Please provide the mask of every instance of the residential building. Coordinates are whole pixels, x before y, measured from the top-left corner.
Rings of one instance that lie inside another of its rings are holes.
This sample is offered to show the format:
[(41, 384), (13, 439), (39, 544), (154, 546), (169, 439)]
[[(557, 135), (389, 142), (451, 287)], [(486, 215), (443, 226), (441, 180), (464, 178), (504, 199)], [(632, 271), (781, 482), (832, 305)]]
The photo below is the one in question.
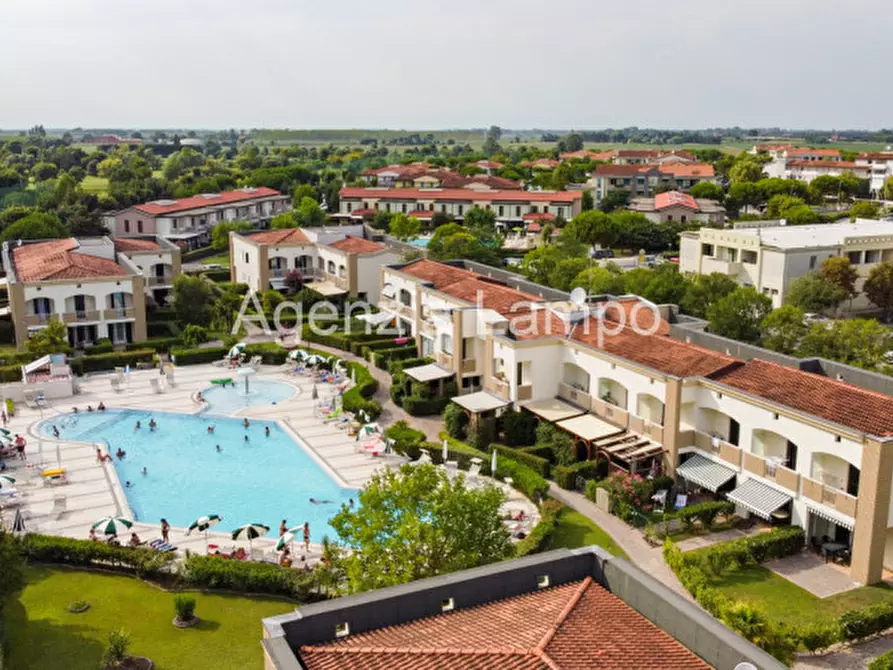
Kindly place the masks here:
[(682, 150), (673, 150), (669, 151), (655, 150), (643, 150), (619, 149), (611, 151), (609, 160), (615, 164), (620, 165), (636, 165), (682, 163), (697, 163), (697, 158), (689, 152)]
[(774, 159), (783, 158), (785, 157), (787, 151), (794, 149), (794, 145), (790, 144), (758, 144), (748, 151), (749, 154), (757, 155), (758, 154), (764, 154), (768, 155)]
[(510, 222), (523, 222), (525, 215), (547, 213), (568, 220), (582, 211), (582, 192), (502, 190), (482, 188), (473, 189), (395, 188), (370, 187), (366, 188), (345, 187), (340, 190), (340, 211), (333, 218), (344, 220), (361, 220), (380, 210), (396, 213), (412, 213), (419, 218), (424, 218), (427, 211), (429, 219), (435, 212), (441, 212), (460, 220), (472, 206), (495, 211), (497, 221)]
[(161, 237), (142, 236), (144, 237), (112, 238), (116, 252), (122, 253), (131, 261), (144, 276), (145, 293), (158, 305), (163, 305), (169, 301), (174, 282), (181, 273), (181, 248)]
[(758, 226), (754, 224), (729, 230), (703, 229), (681, 233), (680, 271), (696, 274), (723, 273), (745, 286), (751, 286), (771, 297), (775, 308), (784, 304), (791, 283), (805, 274), (819, 270), (824, 260), (836, 256), (848, 257), (860, 274), (855, 288), (860, 292), (846, 307), (856, 311), (871, 308), (870, 303), (861, 291), (862, 284), (872, 268), (880, 262), (893, 260), (893, 222), (860, 219), (855, 222), (790, 226), (774, 224)]
[(596, 166), (588, 185), (593, 192), (595, 202), (599, 203), (610, 190), (626, 190), (631, 198), (652, 196), (664, 190), (688, 190), (694, 185), (703, 181), (715, 183), (716, 178), (713, 166), (699, 163), (673, 163), (660, 165), (631, 163), (603, 164)]
[(871, 166), (851, 161), (829, 160), (788, 160), (785, 165), (784, 178), (795, 179), (809, 183), (818, 176), (840, 176), (847, 172), (861, 179), (870, 179), (872, 174)]
[(207, 245), (210, 240), (210, 234), (216, 224), (224, 221), (241, 220), (248, 221), (261, 227), (267, 224), (271, 218), (291, 208), (291, 197), (265, 187), (246, 187), (232, 191), (203, 194), (177, 200), (169, 199), (159, 200), (133, 206), (106, 216), (106, 227), (117, 237), (149, 235), (161, 236), (185, 248), (191, 249)]
[(453, 670), (566, 670), (668, 668), (679, 670), (743, 667), (782, 670), (784, 665), (624, 559), (612, 557), (598, 546), (572, 550), (562, 549), (300, 607), (295, 612), (263, 619), (265, 670), (370, 670), (390, 668)]
[(357, 297), (375, 304), (379, 298), (379, 271), (382, 266), (400, 261), (401, 252), (384, 244), (363, 238), (363, 225), (355, 225), (336, 228), (296, 228), (256, 232), (230, 232), (231, 281), (245, 283), (254, 291), (261, 292), (270, 288), (281, 290), (285, 288), (285, 279), (292, 270), (299, 270), (303, 280), (314, 290), (329, 298)]
[(779, 145), (764, 151), (752, 151), (749, 153), (759, 153), (768, 154), (772, 159), (764, 165), (764, 171), (769, 177), (778, 178), (797, 179), (808, 183), (818, 176), (824, 175), (839, 176), (847, 171), (866, 174), (856, 174), (867, 179), (867, 170), (863, 170), (852, 161), (843, 162), (839, 149), (834, 149), (799, 147), (795, 147), (788, 145)]
[(498, 170), (504, 167), (504, 164), (491, 160), (485, 159), (473, 163), (474, 166), (484, 171), (485, 174), (489, 175)]
[(691, 195), (677, 191), (665, 191), (653, 197), (643, 197), (635, 198), (627, 205), (629, 210), (642, 213), (650, 220), (655, 223), (678, 222), (695, 222), (705, 224), (724, 224), (726, 216), (726, 209), (716, 201), (707, 199), (695, 199)]
[(608, 161), (612, 159), (616, 152), (613, 150), (599, 152), (584, 149), (579, 151), (562, 153), (559, 158), (563, 161), (570, 160), (601, 161)]
[(741, 514), (802, 526), (813, 542), (827, 536), (850, 548), (850, 577), (865, 584), (880, 581), (884, 567), (893, 569), (893, 397), (807, 371), (756, 358), (748, 361), (672, 338), (663, 312), (633, 296), (610, 302), (597, 296), (582, 304), (570, 302), (566, 293), (534, 284), (512, 273), (467, 262), (437, 263), (426, 259), (383, 268), (380, 310), (392, 314), (402, 329), (416, 338), (421, 353), (433, 357), (441, 375), (461, 380), (455, 401), (470, 413), (473, 421), (486, 422), (511, 403), (572, 434), (580, 458), (607, 459), (612, 469), (649, 474), (664, 471), (697, 488), (729, 496)]
[(786, 149), (783, 155), (788, 161), (841, 161), (841, 154), (839, 150), (835, 149), (820, 148), (800, 147)]
[(519, 163), (523, 167), (527, 167), (533, 170), (554, 170), (560, 164), (557, 160), (546, 158), (541, 158), (531, 161), (526, 161)]
[[(55, 317), (67, 326), (69, 344), (74, 347), (82, 347), (106, 338), (117, 344), (146, 340), (145, 296), (147, 289), (147, 275), (136, 263), (140, 261), (148, 263), (148, 258), (143, 254), (119, 249), (114, 241), (107, 237), (77, 238), (17, 243), (4, 242), (2, 251), (7, 276), (10, 308), (17, 346), (22, 349), (31, 334), (45, 327), (51, 318)], [(153, 258), (162, 264), (167, 259), (173, 275), (174, 255), (159, 244)]]
[(501, 164), (488, 161), (480, 161), (474, 165), (483, 168), (483, 173), (467, 177), (446, 168), (434, 168), (426, 163), (414, 163), (407, 165), (393, 165), (382, 168), (365, 170), (360, 175), (360, 179), (373, 186), (386, 187), (429, 189), (433, 188), (454, 189), (466, 188), (475, 189), (521, 189), (523, 185), (519, 182), (492, 174)]
[(858, 168), (868, 167), (868, 177), (870, 184), (870, 192), (873, 197), (879, 197), (886, 181), (893, 176), (893, 151), (884, 151), (886, 152), (868, 153), (863, 153), (858, 155), (854, 162)]

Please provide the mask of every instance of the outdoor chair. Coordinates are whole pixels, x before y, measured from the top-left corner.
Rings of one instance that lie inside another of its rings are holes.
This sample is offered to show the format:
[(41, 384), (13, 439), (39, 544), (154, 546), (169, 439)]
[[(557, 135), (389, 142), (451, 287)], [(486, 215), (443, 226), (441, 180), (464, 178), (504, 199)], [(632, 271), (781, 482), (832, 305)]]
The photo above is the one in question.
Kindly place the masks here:
[(67, 510), (67, 496), (54, 496), (54, 504), (51, 513), (52, 518), (58, 521)]
[(150, 387), (154, 392), (159, 394), (164, 392), (162, 388), (158, 378), (154, 377), (149, 380)]

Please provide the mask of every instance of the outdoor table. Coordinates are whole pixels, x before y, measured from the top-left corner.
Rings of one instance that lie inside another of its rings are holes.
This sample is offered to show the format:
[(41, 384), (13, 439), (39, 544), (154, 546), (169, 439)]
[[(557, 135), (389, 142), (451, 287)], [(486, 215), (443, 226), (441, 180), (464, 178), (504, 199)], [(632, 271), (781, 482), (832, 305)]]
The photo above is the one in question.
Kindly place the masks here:
[(828, 561), (829, 557), (833, 559), (839, 552), (845, 550), (847, 547), (843, 544), (831, 542), (821, 544), (822, 553), (826, 563)]

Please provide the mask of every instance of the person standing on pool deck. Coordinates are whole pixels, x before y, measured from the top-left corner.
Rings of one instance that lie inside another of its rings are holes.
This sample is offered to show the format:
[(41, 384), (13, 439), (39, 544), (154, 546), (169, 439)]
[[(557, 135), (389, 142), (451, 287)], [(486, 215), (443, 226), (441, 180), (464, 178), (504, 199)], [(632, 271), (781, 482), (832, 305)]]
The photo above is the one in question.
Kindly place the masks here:
[(170, 527), (169, 524), (165, 518), (161, 518), (161, 530), (162, 538), (164, 543), (168, 543), (169, 539), (169, 531)]
[(280, 525), (279, 531), (279, 535), (280, 537), (284, 535), (287, 530), (287, 520), (283, 519)]
[(305, 522), (303, 529), (303, 538), (305, 547), (305, 551), (309, 551), (310, 537), (310, 533), (309, 522)]

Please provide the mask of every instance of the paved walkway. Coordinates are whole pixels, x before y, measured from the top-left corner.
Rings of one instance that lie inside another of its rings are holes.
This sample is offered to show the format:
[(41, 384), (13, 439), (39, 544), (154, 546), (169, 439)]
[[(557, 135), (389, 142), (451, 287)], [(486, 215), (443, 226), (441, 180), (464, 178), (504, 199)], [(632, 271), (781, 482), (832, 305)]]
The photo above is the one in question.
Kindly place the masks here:
[(661, 547), (651, 547), (638, 530), (632, 528), (618, 518), (599, 509), (595, 504), (580, 493), (565, 490), (552, 484), (549, 492), (552, 497), (574, 509), (590, 519), (612, 537), (612, 538), (628, 556), (630, 561), (669, 588), (691, 601), (693, 599), (664, 561)]
[(801, 656), (793, 666), (793, 670), (867, 670), (870, 662), (879, 655), (893, 649), (893, 636), (887, 635), (831, 653), (815, 657), (806, 655)]

